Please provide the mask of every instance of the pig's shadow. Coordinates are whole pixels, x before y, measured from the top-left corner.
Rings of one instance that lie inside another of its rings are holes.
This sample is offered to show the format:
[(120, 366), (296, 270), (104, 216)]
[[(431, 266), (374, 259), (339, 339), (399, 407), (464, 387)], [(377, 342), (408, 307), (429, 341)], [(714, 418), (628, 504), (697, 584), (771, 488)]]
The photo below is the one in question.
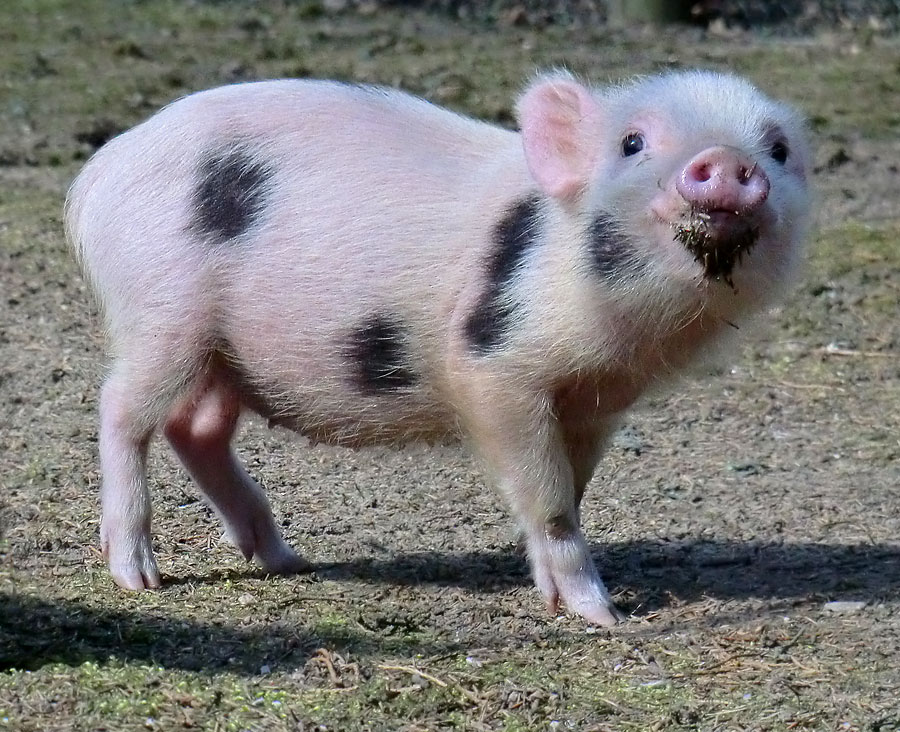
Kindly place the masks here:
[[(80, 602), (49, 600), (0, 592), (0, 673), (14, 669), (33, 671), (54, 663), (76, 666), (88, 661), (103, 665), (115, 658), (171, 668), (208, 672), (221, 670), (248, 675), (261, 674), (265, 665), (276, 670), (303, 668), (319, 648), (349, 648), (354, 656), (389, 655), (401, 652), (407, 641), (394, 635), (357, 631), (351, 627), (334, 628), (323, 625), (299, 627), (294, 624), (262, 621), (245, 628), (233, 623), (209, 622), (154, 613), (124, 611), (92, 607)], [(410, 640), (416, 651), (429, 655), (444, 655), (458, 650), (454, 644)]]
[[(690, 601), (705, 597), (722, 599), (831, 597), (866, 600), (900, 599), (900, 546), (880, 544), (769, 543), (755, 542), (645, 540), (634, 542), (592, 545), (593, 555), (610, 590), (646, 612), (667, 605), (673, 600)], [(318, 566), (316, 572), (330, 578), (357, 578), (367, 581), (409, 585), (429, 583), (467, 588), (473, 591), (498, 591), (530, 582), (525, 558), (513, 550), (502, 552), (441, 553), (433, 552), (407, 554), (385, 560), (364, 559)]]

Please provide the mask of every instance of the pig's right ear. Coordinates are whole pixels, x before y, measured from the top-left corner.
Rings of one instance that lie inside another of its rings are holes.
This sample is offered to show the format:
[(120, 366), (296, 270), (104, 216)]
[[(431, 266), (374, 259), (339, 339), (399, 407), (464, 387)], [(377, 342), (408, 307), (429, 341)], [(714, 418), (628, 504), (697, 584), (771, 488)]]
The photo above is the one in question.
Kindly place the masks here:
[(594, 162), (594, 157), (591, 142), (599, 126), (600, 106), (587, 88), (567, 74), (539, 79), (528, 88), (518, 101), (517, 114), (522, 133), (525, 156), (529, 170), (543, 191), (554, 198), (570, 201), (585, 188)]

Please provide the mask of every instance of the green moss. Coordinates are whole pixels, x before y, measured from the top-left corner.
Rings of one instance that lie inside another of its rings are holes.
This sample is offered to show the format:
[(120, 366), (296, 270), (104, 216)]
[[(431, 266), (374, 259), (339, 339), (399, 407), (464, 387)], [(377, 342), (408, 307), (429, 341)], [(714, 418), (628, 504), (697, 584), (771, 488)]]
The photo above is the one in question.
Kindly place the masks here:
[[(184, 726), (185, 720), (202, 726), (217, 719), (222, 721), (224, 729), (237, 730), (267, 722), (278, 724), (287, 719), (288, 693), (263, 681), (248, 681), (231, 675), (219, 675), (214, 684), (203, 674), (193, 674), (156, 667), (111, 661), (107, 663), (85, 662), (74, 668), (52, 663), (35, 672), (10, 671), (0, 677), (0, 716), (9, 720), (6, 724), (15, 729), (47, 729), (46, 725), (56, 726), (51, 714), (62, 720), (67, 717), (75, 729), (91, 729), (102, 725), (122, 729), (139, 722), (151, 729), (170, 729)], [(17, 699), (12, 703), (3, 698), (4, 692), (14, 686), (18, 688)]]

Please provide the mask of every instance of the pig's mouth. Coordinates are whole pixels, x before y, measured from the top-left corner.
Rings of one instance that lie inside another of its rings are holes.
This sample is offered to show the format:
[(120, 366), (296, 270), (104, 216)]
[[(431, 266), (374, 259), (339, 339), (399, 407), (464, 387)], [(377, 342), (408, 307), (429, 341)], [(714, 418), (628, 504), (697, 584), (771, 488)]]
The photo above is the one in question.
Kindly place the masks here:
[(741, 263), (744, 255), (757, 243), (760, 231), (751, 218), (729, 210), (708, 210), (693, 208), (686, 220), (675, 225), (675, 239), (685, 246), (697, 262), (703, 266), (705, 276), (709, 279), (722, 280), (735, 290), (732, 274), (735, 266)]

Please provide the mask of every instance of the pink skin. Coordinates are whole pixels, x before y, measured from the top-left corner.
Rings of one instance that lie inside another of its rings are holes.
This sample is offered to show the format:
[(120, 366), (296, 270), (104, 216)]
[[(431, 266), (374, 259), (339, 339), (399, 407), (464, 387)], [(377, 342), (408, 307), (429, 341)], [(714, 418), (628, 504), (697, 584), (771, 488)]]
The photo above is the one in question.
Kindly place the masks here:
[[(258, 485), (245, 471), (230, 446), (242, 406), (239, 393), (224, 369), (211, 367), (190, 394), (172, 408), (165, 420), (164, 434), (183, 464), (216, 511), (230, 540), (248, 560), (253, 559), (271, 573), (290, 573), (307, 571), (312, 567), (283, 541), (275, 525), (267, 499)], [(146, 486), (145, 465), (151, 431), (134, 434), (135, 399), (139, 396), (138, 373), (133, 372), (126, 388), (119, 387), (126, 382), (115, 371), (104, 385), (101, 400), (100, 454), (103, 473), (101, 547), (117, 584), (126, 589), (138, 590), (159, 588), (161, 580), (150, 542), (150, 502)]]
[(161, 580), (152, 548), (150, 533), (150, 498), (146, 487), (145, 468), (147, 450), (150, 438), (149, 430), (135, 434), (130, 416), (132, 409), (130, 402), (131, 389), (114, 371), (103, 387), (100, 402), (100, 458), (103, 481), (101, 493), (102, 517), (100, 532), (101, 549), (116, 583), (125, 589), (139, 590), (160, 587)]
[[(804, 236), (807, 202), (802, 172), (809, 166), (800, 127), (788, 112), (733, 76), (675, 74), (601, 93), (560, 74), (536, 80), (517, 101), (521, 135), (469, 120), (398, 92), (320, 82), (287, 80), (222, 88), (187, 97), (103, 147), (71, 187), (66, 214), (67, 234), (103, 307), (114, 361), (100, 398), (101, 544), (115, 582), (134, 591), (161, 586), (152, 547), (145, 457), (153, 434), (161, 431), (243, 555), (272, 572), (300, 572), (311, 568), (281, 537), (267, 500), (230, 447), (241, 413), (248, 410), (319, 441), (351, 446), (464, 433), (481, 457), (519, 522), (537, 588), (552, 613), (564, 607), (601, 626), (622, 618), (596, 569), (579, 523), (581, 498), (620, 415), (648, 388), (707, 353), (718, 334), (752, 310), (766, 305), (790, 273)], [(261, 160), (264, 180), (260, 218), (234, 240), (205, 242), (192, 223), (203, 156), (236, 138)], [(485, 266), (497, 254), (497, 224), (516, 202), (532, 198), (541, 197), (536, 230), (523, 265), (503, 286), (514, 304), (507, 336), (495, 353), (477, 353), (466, 335), (466, 323), (490, 287)], [(750, 217), (762, 232), (753, 254), (736, 272), (741, 294), (704, 280), (702, 270), (671, 233), (693, 208), (709, 213), (722, 232), (735, 216)], [(411, 388), (372, 393), (354, 380), (347, 340), (374, 313), (400, 321), (416, 382)], [(601, 213), (614, 215), (643, 268), (599, 275), (585, 229)], [(647, 150), (624, 158), (619, 135), (637, 127), (647, 134)], [(782, 167), (757, 152), (782, 139), (792, 154)]]
[(707, 212), (726, 212), (741, 215), (750, 215), (766, 201), (770, 188), (770, 182), (763, 168), (739, 150), (723, 147), (714, 147), (703, 151), (692, 159), (676, 179), (676, 190), (692, 206)]
[(731, 234), (749, 221), (762, 222), (768, 221), (772, 215), (765, 207), (771, 187), (770, 179), (759, 163), (735, 148), (723, 146), (716, 146), (704, 150), (695, 156), (675, 174), (673, 182), (654, 198), (651, 209), (666, 228), (687, 222), (693, 210), (705, 214), (707, 233), (727, 243)]
[(757, 222), (766, 217), (763, 210), (771, 185), (768, 177), (760, 164), (733, 147), (717, 146), (706, 149), (694, 157), (675, 178), (675, 195), (669, 205), (678, 207), (680, 218), (697, 211), (705, 215), (705, 232), (727, 248), (733, 236), (747, 226), (747, 222)]

